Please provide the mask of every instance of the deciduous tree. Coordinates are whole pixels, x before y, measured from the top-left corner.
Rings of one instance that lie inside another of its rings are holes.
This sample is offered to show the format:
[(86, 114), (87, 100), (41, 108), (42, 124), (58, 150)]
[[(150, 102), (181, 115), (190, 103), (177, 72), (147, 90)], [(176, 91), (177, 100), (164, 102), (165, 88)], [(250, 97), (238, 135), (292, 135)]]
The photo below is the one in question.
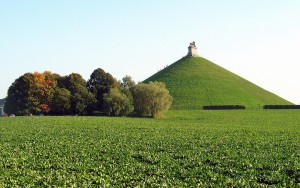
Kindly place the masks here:
[(107, 94), (111, 88), (115, 88), (118, 87), (118, 82), (113, 77), (111, 74), (105, 72), (103, 69), (99, 68), (95, 70), (94, 70), (90, 77), (90, 78), (87, 83), (87, 87), (90, 92), (94, 94), (97, 100), (97, 102), (95, 110), (102, 110), (103, 106), (103, 96), (106, 92)]
[(117, 88), (112, 88), (108, 93), (104, 94), (104, 113), (105, 111), (108, 115), (119, 116), (125, 116), (130, 114), (133, 110), (133, 106), (132, 101), (127, 95), (123, 93)]
[(52, 99), (56, 85), (56, 81), (53, 80), (53, 76), (51, 72), (47, 72), (41, 73), (36, 72), (32, 74), (31, 73), (27, 73), (20, 77), (10, 86), (6, 100), (5, 111), (8, 113), (13, 113), (19, 115), (37, 114), (42, 112), (43, 113), (47, 113), (51, 110), (49, 105)]
[(53, 81), (52, 73), (47, 71), (43, 73), (34, 72), (33, 75), (34, 82), (34, 86), (29, 89), (29, 96), (28, 100), (33, 109), (32, 108), (32, 113), (48, 113), (50, 110), (50, 103), (53, 97), (55, 90), (56, 85), (56, 81), (54, 79)]
[(122, 78), (122, 82), (121, 80), (120, 83), (121, 87), (125, 88), (130, 89), (134, 87), (136, 85), (131, 76), (126, 75), (126, 76)]
[(137, 84), (134, 89), (134, 97), (133, 95), (134, 103), (134, 108), (137, 115), (144, 116), (149, 116), (157, 118), (163, 116), (164, 112), (168, 110), (170, 106), (172, 101), (172, 97), (170, 96), (169, 92), (166, 88), (164, 83), (158, 82), (151, 82), (147, 84), (143, 83), (141, 83)]
[(77, 88), (72, 97), (72, 108), (73, 114), (85, 115), (93, 113), (89, 110), (89, 107), (96, 103), (96, 100), (94, 95), (88, 91), (86, 87), (81, 85), (77, 85), (76, 88)]
[(70, 113), (71, 105), (71, 98), (72, 100), (71, 92), (68, 90), (64, 88), (58, 88), (58, 86), (55, 90), (55, 92), (53, 98), (51, 102), (51, 114), (58, 115), (66, 115)]
[(70, 113), (83, 115), (92, 113), (92, 108), (96, 102), (95, 96), (87, 90), (86, 84), (87, 84), (85, 80), (80, 74), (76, 73), (73, 73), (69, 75), (61, 78), (58, 82), (60, 87), (63, 87), (71, 92), (71, 106)]
[(28, 99), (29, 97), (29, 93), (30, 89), (34, 87), (34, 78), (33, 74), (29, 73), (25, 73), (25, 74), (21, 76), (12, 83), (8, 90), (4, 111), (9, 114), (24, 115), (32, 113), (32, 111), (31, 113), (32, 108), (29, 103)]

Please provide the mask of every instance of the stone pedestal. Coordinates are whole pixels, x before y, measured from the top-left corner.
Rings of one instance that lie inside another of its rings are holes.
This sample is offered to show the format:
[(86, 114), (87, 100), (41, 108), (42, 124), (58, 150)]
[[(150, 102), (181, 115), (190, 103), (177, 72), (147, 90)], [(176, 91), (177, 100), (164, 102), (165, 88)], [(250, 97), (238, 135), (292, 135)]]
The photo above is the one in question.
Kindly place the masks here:
[(197, 52), (197, 48), (194, 41), (191, 43), (190, 44), (188, 48), (188, 52), (187, 56), (191, 57), (195, 57), (199, 56)]

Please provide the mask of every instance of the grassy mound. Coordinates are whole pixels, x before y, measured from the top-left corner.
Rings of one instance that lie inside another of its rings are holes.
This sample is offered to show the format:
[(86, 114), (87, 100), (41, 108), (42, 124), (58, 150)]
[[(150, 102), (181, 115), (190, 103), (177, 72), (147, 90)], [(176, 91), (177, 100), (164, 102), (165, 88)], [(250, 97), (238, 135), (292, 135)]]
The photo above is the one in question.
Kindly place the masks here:
[(185, 57), (155, 74), (144, 81), (144, 82), (155, 81), (160, 81), (165, 83), (173, 99), (172, 109), (199, 109), (206, 105), (244, 105), (249, 108), (257, 107), (268, 104), (291, 104), (290, 102), (270, 92), (265, 90), (254, 84), (231, 72), (201, 57)]

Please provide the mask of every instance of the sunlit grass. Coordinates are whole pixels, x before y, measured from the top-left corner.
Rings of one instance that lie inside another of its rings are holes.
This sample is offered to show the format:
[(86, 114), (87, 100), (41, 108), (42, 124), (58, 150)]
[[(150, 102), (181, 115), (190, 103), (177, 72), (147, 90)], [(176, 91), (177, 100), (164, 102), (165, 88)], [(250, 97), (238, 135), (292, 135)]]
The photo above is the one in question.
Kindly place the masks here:
[(244, 105), (250, 108), (262, 108), (263, 105), (270, 104), (291, 104), (291, 103), (259, 87), (252, 83), (229, 71), (201, 57), (185, 57), (145, 80), (145, 82), (152, 81), (160, 81), (165, 83), (173, 99), (172, 109), (201, 109), (205, 105)]
[(132, 187), (136, 186), (157, 187), (165, 186), (170, 187), (223, 187), (228, 186), (247, 187), (256, 187), (271, 184), (281, 187), (292, 186), (300, 186), (300, 123), (300, 111), (292, 110), (265, 111), (261, 110), (231, 111), (169, 111), (166, 119), (107, 117), (29, 117), (0, 118), (0, 187), (39, 187), (48, 186), (71, 187), (98, 187)]

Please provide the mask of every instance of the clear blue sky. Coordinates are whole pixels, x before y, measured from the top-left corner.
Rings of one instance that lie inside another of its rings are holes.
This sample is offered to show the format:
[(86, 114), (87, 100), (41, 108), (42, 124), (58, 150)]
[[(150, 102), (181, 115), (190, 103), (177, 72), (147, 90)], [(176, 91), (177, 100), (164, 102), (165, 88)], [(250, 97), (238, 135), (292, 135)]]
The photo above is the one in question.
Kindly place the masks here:
[(42, 72), (47, 70), (62, 75), (66, 75), (74, 72), (79, 73), (87, 80), (95, 68), (102, 68), (118, 79), (130, 74), (136, 81), (142, 81), (164, 67), (186, 55), (189, 43), (195, 41), (200, 55), (262, 87), (294, 103), (300, 103), (300, 76), (298, 67), (300, 63), (300, 0), (294, 0), (189, 0), (145, 0), (141, 1), (127, 0), (122, 1), (110, 0), (25, 0), (0, 0), (0, 98), (4, 98), (10, 85), (17, 78), (27, 72), (37, 71)]

